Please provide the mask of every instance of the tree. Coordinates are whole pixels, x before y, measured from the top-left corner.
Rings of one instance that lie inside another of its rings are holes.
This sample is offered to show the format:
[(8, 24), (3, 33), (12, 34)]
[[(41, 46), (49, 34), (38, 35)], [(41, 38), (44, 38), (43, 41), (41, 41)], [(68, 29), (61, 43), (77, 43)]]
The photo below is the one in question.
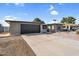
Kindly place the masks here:
[(38, 18), (36, 18), (32, 21), (35, 22), (42, 24), (45, 24), (45, 22)]
[(74, 17), (68, 16), (70, 17), (63, 17), (63, 20), (62, 18), (61, 23), (68, 23), (75, 24), (76, 19)]

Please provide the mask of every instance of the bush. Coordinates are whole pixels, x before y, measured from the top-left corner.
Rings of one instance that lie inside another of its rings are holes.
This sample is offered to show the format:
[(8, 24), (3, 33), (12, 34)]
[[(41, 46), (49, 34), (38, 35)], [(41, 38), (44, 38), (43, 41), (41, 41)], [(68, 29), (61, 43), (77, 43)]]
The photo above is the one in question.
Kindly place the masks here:
[(79, 30), (76, 30), (76, 33), (79, 34)]

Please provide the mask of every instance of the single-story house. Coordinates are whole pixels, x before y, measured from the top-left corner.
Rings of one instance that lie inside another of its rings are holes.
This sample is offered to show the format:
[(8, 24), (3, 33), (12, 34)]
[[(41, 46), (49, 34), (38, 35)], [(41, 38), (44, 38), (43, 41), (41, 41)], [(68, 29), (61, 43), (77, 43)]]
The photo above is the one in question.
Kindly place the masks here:
[(35, 22), (31, 22), (23, 21), (18, 21), (10, 20), (6, 20), (6, 23), (7, 21), (10, 25), (9, 31), (11, 35), (17, 35), (29, 33), (40, 33), (40, 24)]
[(51, 32), (52, 30), (56, 32), (63, 30), (62, 29), (63, 24), (59, 23), (55, 23), (51, 24), (48, 24), (48, 28), (49, 28)]
[(17, 35), (31, 33), (41, 33), (48, 32), (57, 31), (61, 30), (62, 25), (61, 27), (62, 24), (57, 23), (51, 24), (41, 24), (34, 22), (21, 21), (7, 20), (5, 21), (8, 22), (10, 25), (9, 31), (11, 35)]
[(42, 26), (41, 31), (44, 32), (57, 32), (62, 30), (62, 28), (63, 24), (59, 23), (54, 23), (52, 24), (41, 24), (41, 28)]

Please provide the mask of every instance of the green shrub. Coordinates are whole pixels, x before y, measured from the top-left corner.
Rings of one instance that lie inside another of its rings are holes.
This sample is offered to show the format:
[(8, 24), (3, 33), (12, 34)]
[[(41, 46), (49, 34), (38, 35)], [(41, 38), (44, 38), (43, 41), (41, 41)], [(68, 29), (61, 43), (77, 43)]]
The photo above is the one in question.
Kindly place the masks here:
[(79, 30), (76, 30), (76, 33), (79, 34)]

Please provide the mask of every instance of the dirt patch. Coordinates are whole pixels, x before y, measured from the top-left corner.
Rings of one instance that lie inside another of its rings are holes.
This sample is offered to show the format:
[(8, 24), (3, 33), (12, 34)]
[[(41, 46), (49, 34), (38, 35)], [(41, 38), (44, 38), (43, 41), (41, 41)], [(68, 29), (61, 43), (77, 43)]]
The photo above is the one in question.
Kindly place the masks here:
[(11, 36), (10, 35), (10, 33), (8, 32), (0, 32), (0, 38), (3, 37)]
[(22, 37), (18, 36), (14, 36), (12, 37), (0, 38), (0, 56), (35, 56), (35, 54), (30, 47), (23, 39)]

